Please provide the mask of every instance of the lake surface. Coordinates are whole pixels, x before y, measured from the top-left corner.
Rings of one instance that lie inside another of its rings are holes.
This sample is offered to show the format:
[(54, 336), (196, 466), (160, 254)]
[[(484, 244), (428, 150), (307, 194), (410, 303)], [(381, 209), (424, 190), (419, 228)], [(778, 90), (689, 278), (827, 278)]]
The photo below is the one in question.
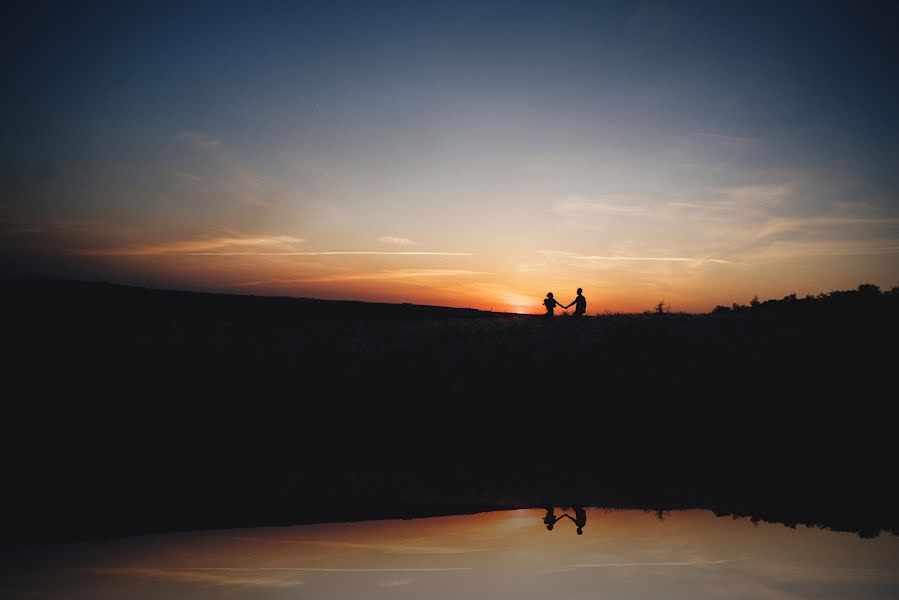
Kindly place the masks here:
[[(693, 600), (707, 598), (899, 598), (899, 538), (889, 535), (864, 540), (853, 534), (721, 518), (707, 511), (676, 511), (660, 519), (653, 512), (587, 509), (583, 535), (577, 535), (575, 521), (563, 518), (547, 531), (544, 510), (519, 510), (450, 517), (155, 535), (91, 543), (4, 547), (0, 593), (6, 598), (124, 599), (317, 598), (680, 598)], [(575, 511), (556, 509), (557, 516)]]

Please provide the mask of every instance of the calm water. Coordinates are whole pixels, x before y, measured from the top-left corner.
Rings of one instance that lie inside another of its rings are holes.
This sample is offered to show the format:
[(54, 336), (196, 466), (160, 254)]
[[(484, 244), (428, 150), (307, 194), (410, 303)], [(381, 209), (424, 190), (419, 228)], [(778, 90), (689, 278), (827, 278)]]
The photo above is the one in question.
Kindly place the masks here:
[(899, 598), (899, 538), (887, 534), (867, 541), (847, 533), (838, 533), (720, 518), (705, 511), (674, 512), (661, 521), (651, 512), (587, 510), (583, 535), (577, 535), (574, 521), (563, 518), (549, 532), (544, 524), (545, 510), (524, 510), (442, 518), (236, 530), (148, 536), (105, 542), (4, 549), (1, 593), (6, 598), (126, 599), (263, 598), (681, 598), (694, 600), (705, 598)]

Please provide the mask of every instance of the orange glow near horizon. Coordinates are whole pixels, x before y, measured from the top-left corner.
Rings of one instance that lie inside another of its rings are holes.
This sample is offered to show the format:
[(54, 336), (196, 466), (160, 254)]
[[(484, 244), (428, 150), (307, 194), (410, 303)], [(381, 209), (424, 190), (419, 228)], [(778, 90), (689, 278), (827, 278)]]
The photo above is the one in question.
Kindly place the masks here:
[[(756, 294), (762, 299), (779, 298), (789, 294), (814, 294), (840, 289), (853, 289), (861, 282), (875, 282), (888, 289), (892, 286), (884, 270), (871, 272), (881, 278), (849, 275), (831, 269), (840, 261), (825, 257), (808, 263), (801, 278), (796, 278), (791, 268), (765, 264), (763, 273), (749, 265), (639, 264), (605, 264), (600, 268), (585, 269), (564, 261), (521, 268), (514, 260), (479, 255), (437, 254), (225, 254), (192, 252), (197, 248), (209, 248), (214, 243), (189, 245), (191, 252), (168, 253), (142, 249), (130, 254), (119, 248), (107, 253), (96, 250), (75, 255), (87, 279), (101, 279), (116, 283), (231, 293), (432, 305), (537, 315), (543, 312), (542, 300), (550, 290), (563, 305), (574, 300), (576, 287), (583, 287), (590, 315), (608, 313), (636, 313), (651, 310), (661, 301), (675, 312), (708, 312), (717, 305), (746, 304)], [(229, 242), (227, 247), (245, 247), (251, 244)], [(179, 249), (189, 246), (176, 244)]]
[[(259, 241), (214, 241), (124, 248), (80, 250), (73, 254), (91, 278), (136, 285), (244, 294), (432, 305), (540, 315), (543, 299), (550, 290), (563, 305), (573, 301), (579, 286), (588, 300), (588, 314), (644, 312), (663, 302), (674, 312), (708, 312), (717, 305), (746, 304), (756, 294), (762, 299), (779, 298), (791, 293), (802, 295), (855, 287), (872, 279), (827, 271), (836, 261), (825, 258), (810, 262), (802, 278), (794, 280), (792, 270), (766, 264), (764, 277), (748, 265), (657, 263), (621, 266), (614, 261), (588, 270), (564, 261), (521, 269), (514, 260), (460, 253), (322, 252), (301, 254), (279, 249), (285, 242), (262, 242), (269, 253), (230, 251), (258, 245)], [(882, 271), (877, 282), (889, 289), (890, 283)]]
[[(632, 228), (632, 235), (674, 235), (648, 221), (646, 233), (634, 228), (633, 215), (601, 214), (577, 204), (579, 221), (567, 224), (575, 207), (565, 204), (552, 236), (571, 236), (585, 249), (580, 252), (540, 249), (553, 240), (530, 242), (528, 236), (506, 233), (508, 243), (497, 244), (496, 236), (475, 235), (463, 244), (447, 231), (433, 229), (434, 238), (446, 240), (427, 244), (396, 236), (369, 236), (364, 244), (342, 236), (326, 246), (308, 239), (308, 228), (283, 227), (271, 235), (249, 235), (223, 228), (211, 235), (178, 234), (177, 227), (152, 230), (92, 222), (16, 223), (19, 252), (59, 262), (62, 277), (157, 287), (261, 295), (280, 295), (324, 299), (423, 304), (529, 314), (542, 314), (544, 296), (551, 290), (563, 305), (572, 301), (579, 286), (588, 300), (588, 314), (644, 312), (663, 302), (674, 312), (708, 312), (718, 305), (745, 304), (756, 295), (763, 299), (855, 288), (859, 283), (875, 283), (889, 290), (899, 278), (890, 248), (839, 243), (805, 248), (768, 246), (725, 259), (708, 257), (724, 255), (718, 233), (703, 233), (710, 248), (700, 251), (600, 249), (579, 232), (584, 223)], [(533, 238), (548, 237), (534, 229)], [(680, 224), (687, 229), (692, 223), (687, 219)], [(555, 241), (558, 246), (576, 243)]]
[[(660, 520), (653, 512), (587, 509), (583, 535), (576, 535), (575, 524), (562, 517), (550, 532), (544, 527), (544, 510), (524, 509), (462, 516), (212, 531), (146, 536), (64, 547), (31, 560), (16, 575), (36, 596), (98, 600), (156, 596), (176, 599), (255, 597), (373, 598), (478, 597), (501, 598), (591, 596), (665, 597), (675, 593), (688, 598), (768, 597), (787, 584), (799, 596), (864, 598), (899, 586), (895, 566), (899, 538), (890, 535), (864, 540), (853, 534), (761, 523), (755, 526), (747, 519), (716, 518), (709, 510), (674, 511)], [(561, 517), (567, 510), (557, 507), (555, 515)]]

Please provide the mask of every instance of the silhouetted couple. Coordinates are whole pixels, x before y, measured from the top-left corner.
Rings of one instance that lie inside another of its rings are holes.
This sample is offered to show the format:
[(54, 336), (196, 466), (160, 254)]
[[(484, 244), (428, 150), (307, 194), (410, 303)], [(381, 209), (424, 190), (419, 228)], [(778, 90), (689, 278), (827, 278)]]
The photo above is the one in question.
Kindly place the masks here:
[(582, 289), (578, 287), (576, 298), (570, 303), (564, 306), (554, 299), (552, 291), (548, 293), (546, 298), (543, 302), (546, 309), (545, 316), (550, 317), (554, 316), (554, 309), (557, 307), (564, 309), (568, 309), (570, 306), (575, 305), (575, 311), (572, 316), (576, 317), (580, 317), (584, 315), (586, 311), (586, 300), (582, 293)]
[(556, 522), (564, 518), (567, 518), (577, 525), (577, 535), (582, 535), (586, 522), (586, 512), (584, 508), (580, 507), (573, 507), (575, 514), (574, 518), (566, 513), (560, 516), (555, 516), (554, 512), (554, 508), (546, 508), (547, 513), (543, 520), (547, 530), (552, 531)]

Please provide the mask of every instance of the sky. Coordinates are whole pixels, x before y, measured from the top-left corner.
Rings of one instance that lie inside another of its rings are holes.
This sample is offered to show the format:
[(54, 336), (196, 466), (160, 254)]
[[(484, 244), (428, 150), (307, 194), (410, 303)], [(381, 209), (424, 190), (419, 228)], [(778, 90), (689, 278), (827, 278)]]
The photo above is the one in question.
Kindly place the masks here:
[(864, 282), (891, 288), (899, 283), (899, 83), (896, 73), (898, 12), (887, 3), (811, 2), (464, 3), (466, 2), (29, 3), (3, 8), (0, 116), (0, 276), (84, 279), (183, 289), (444, 305), (539, 313), (546, 291), (567, 303), (582, 286), (590, 313), (647, 310), (663, 300), (675, 311), (707, 311), (720, 304), (853, 288)]
[(422, 598), (590, 598), (711, 600), (716, 599), (892, 599), (899, 591), (899, 538), (888, 534), (872, 539), (821, 530), (715, 517), (710, 511), (672, 512), (661, 520), (652, 512), (588, 509), (583, 535), (576, 535), (574, 524), (563, 518), (548, 532), (543, 525), (543, 510), (520, 510), (464, 516), (142, 536), (102, 542), (12, 548), (3, 585), (7, 598), (90, 599), (168, 598), (178, 600), (317, 598), (417, 599)]

